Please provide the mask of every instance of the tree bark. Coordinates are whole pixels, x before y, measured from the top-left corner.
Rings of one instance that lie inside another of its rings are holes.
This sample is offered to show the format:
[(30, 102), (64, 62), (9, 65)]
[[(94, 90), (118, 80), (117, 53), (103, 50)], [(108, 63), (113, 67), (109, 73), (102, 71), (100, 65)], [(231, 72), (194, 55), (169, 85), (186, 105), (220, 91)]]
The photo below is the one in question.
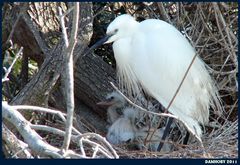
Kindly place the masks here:
[[(23, 12), (22, 18), (20, 19), (18, 24), (14, 33), (14, 42), (24, 47), (29, 55), (30, 58), (38, 62), (40, 67), (39, 71), (23, 89), (15, 96), (11, 102), (11, 104), (24, 104), (42, 106), (46, 106), (46, 100), (50, 95), (49, 104), (60, 110), (65, 111), (64, 97), (60, 89), (61, 87), (61, 82), (57, 81), (62, 73), (63, 59), (62, 49), (65, 45), (61, 39), (53, 49), (49, 42), (47, 34), (58, 34), (59, 28), (54, 26), (55, 32), (44, 29), (39, 20), (39, 9), (43, 8), (41, 3), (29, 3), (27, 12)], [(80, 3), (80, 18), (78, 38), (78, 42), (74, 51), (75, 71), (75, 100), (77, 104), (75, 114), (81, 114), (82, 116), (77, 115), (80, 120), (84, 118), (85, 124), (91, 124), (94, 129), (98, 129), (101, 131), (105, 131), (105, 121), (106, 111), (97, 108), (96, 103), (104, 98), (107, 93), (113, 90), (109, 83), (110, 81), (115, 83), (115, 72), (113, 68), (107, 64), (98, 56), (89, 54), (89, 55), (83, 57), (81, 56), (87, 47), (92, 35), (92, 8), (91, 3)], [(48, 9), (56, 12), (56, 7)], [(67, 28), (71, 29), (70, 24)], [(97, 117), (97, 122), (91, 122), (96, 120)], [(81, 107), (85, 107), (83, 111)], [(45, 18), (43, 15), (41, 19)]]
[[(27, 144), (17, 138), (5, 125), (6, 124), (2, 124), (2, 140), (3, 144), (2, 147), (5, 156), (9, 158), (12, 157), (11, 153), (16, 153), (18, 152), (20, 153), (14, 156), (17, 158), (19, 157), (22, 158), (33, 158), (29, 151)], [(22, 151), (20, 152), (18, 151)]]

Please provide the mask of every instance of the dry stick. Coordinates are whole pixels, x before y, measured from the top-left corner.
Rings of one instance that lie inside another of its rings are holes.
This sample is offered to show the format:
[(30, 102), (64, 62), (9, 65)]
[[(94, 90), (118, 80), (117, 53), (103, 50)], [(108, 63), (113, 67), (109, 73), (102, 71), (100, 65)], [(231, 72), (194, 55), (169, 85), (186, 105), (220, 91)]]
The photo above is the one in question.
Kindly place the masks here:
[[(54, 114), (59, 116), (62, 120), (62, 122), (63, 120), (65, 124), (66, 122), (66, 120), (64, 116), (66, 116), (66, 114), (65, 114), (60, 111), (47, 108), (39, 107), (35, 106), (23, 105), (13, 105), (15, 106), (10, 106), (14, 108), (14, 109), (21, 110), (27, 110), (36, 111), (48, 113)], [(77, 129), (73, 127), (73, 131), (74, 130), (76, 134), (81, 135), (81, 134)]]
[[(223, 35), (222, 30), (219, 23), (218, 16), (219, 13), (216, 12), (219, 12), (219, 9), (216, 3), (213, 3), (214, 9), (215, 9), (214, 11), (217, 24), (217, 26), (219, 30), (220, 34), (222, 37), (223, 41), (225, 45), (229, 45), (232, 46), (232, 43), (230, 37), (228, 38), (230, 43), (228, 44), (226, 40), (225, 41), (225, 36)], [(229, 59), (230, 58), (232, 57), (232, 59), (235, 65), (237, 66), (236, 62), (235, 58), (236, 60), (236, 56), (234, 50), (233, 53), (227, 46), (227, 52), (228, 50), (229, 54), (226, 59), (220, 70), (220, 72), (222, 71)], [(220, 75), (218, 75), (216, 79), (218, 79)], [(222, 17), (222, 23), (224, 19)], [(231, 56), (235, 55), (234, 57)], [(225, 24), (224, 24), (225, 26), (227, 25)], [(219, 17), (221, 17), (220, 15)], [(233, 48), (232, 49), (233, 51)]]
[(207, 19), (208, 20), (211, 14), (210, 11), (207, 18), (206, 19), (205, 15), (204, 10), (203, 12), (202, 8), (200, 8), (199, 11), (199, 17), (203, 23), (203, 25), (209, 34), (209, 36), (212, 36), (212, 40), (213, 38), (215, 42), (218, 43), (223, 46), (221, 42), (218, 42), (220, 41), (215, 38), (217, 37), (214, 37), (214, 35), (211, 30), (210, 30), (208, 26), (205, 22), (206, 20)]
[(104, 142), (104, 143), (110, 150), (113, 154), (113, 155), (115, 158), (119, 158), (118, 154), (116, 152), (111, 145), (106, 139), (107, 138), (102, 137), (99, 135), (95, 133), (86, 133), (79, 136), (80, 140), (82, 137), (89, 137), (87, 138), (91, 137), (95, 138), (100, 141)]
[(93, 20), (95, 18), (105, 10), (107, 10), (105, 9), (109, 7), (109, 3), (107, 3), (100, 11), (96, 11), (98, 12), (93, 15)]
[[(79, 2), (76, 2), (74, 8), (73, 17), (72, 32), (71, 30), (70, 42), (68, 43), (66, 30), (65, 32), (63, 32), (65, 42), (66, 50), (65, 48), (64, 53), (66, 56), (65, 58), (66, 62), (65, 61), (66, 68), (65, 66), (66, 72), (64, 73), (66, 73), (64, 81), (66, 92), (67, 112), (66, 130), (66, 134), (64, 140), (63, 145), (62, 147), (63, 151), (67, 151), (69, 147), (71, 138), (71, 134), (73, 125), (72, 120), (73, 122), (74, 102), (74, 87), (73, 68), (73, 51), (77, 41), (78, 22), (79, 18)], [(60, 19), (62, 23), (61, 22), (62, 28), (63, 30), (67, 28), (64, 27), (64, 20), (62, 19)]]
[[(232, 50), (228, 50), (233, 53), (231, 53), (233, 57), (232, 58), (232, 59), (236, 66), (237, 66), (237, 61), (236, 54), (234, 50), (232, 42), (229, 31), (229, 29), (230, 31), (229, 26), (227, 26), (222, 14), (219, 8), (217, 3), (214, 2), (213, 4), (216, 12), (216, 10), (217, 10), (221, 23), (222, 21), (223, 28), (225, 31), (227, 35), (227, 38), (229, 42), (228, 46), (229, 45), (231, 49)], [(217, 22), (218, 24), (218, 19)], [(218, 25), (219, 27), (219, 24)]]
[[(39, 125), (31, 124), (30, 127), (35, 130), (40, 130), (50, 132), (54, 134), (56, 134), (64, 137), (65, 136), (65, 132), (59, 129), (52, 127), (44, 125)], [(71, 138), (74, 142), (77, 142), (78, 136), (76, 135), (72, 135)]]
[(94, 154), (93, 152), (92, 158), (95, 158), (97, 153), (99, 149), (99, 146), (96, 146), (94, 149)]
[(78, 154), (71, 150), (68, 150), (68, 151), (64, 153), (64, 157), (67, 158), (74, 158), (79, 159), (82, 158), (80, 159), (84, 158), (84, 159), (88, 158), (88, 157), (80, 155), (81, 154)]
[(110, 156), (109, 154), (105, 149), (104, 147), (103, 147), (99, 144), (88, 139), (82, 138), (82, 140), (86, 142), (87, 143), (88, 143), (93, 146), (95, 146), (93, 148), (97, 146), (99, 146), (99, 151), (105, 155), (106, 157), (111, 158), (111, 154)]
[[(67, 16), (71, 11), (72, 13), (72, 11), (74, 8), (74, 6), (72, 7), (65, 12), (64, 14), (60, 14), (60, 16), (64, 17), (63, 18)], [(61, 7), (59, 7), (59, 10), (61, 10)]]
[(32, 150), (41, 155), (46, 155), (51, 156), (55, 158), (63, 158), (63, 156), (58, 153), (60, 150), (58, 148), (54, 147), (43, 141), (41, 137), (35, 131), (31, 129), (30, 124), (22, 115), (11, 106), (6, 103), (8, 102), (2, 102), (2, 113), (3, 117), (15, 126), (24, 139), (24, 140), (29, 146)]
[(22, 53), (23, 49), (23, 48), (22, 46), (16, 55), (12, 63), (8, 69), (7, 70), (7, 71), (2, 79), (2, 83), (3, 82), (10, 80), (7, 78), (11, 71), (13, 66)]
[(223, 122), (226, 123), (233, 111), (238, 102), (238, 99), (237, 99), (234, 104), (233, 104), (231, 109), (229, 111), (225, 121)]
[(86, 156), (85, 149), (84, 151), (83, 144), (83, 139), (80, 139), (79, 142), (79, 144), (82, 155)]
[(82, 140), (90, 144), (91, 145), (96, 146), (94, 147), (99, 146), (99, 151), (107, 157), (109, 158), (113, 158), (113, 156), (109, 155), (109, 152), (103, 147), (99, 144), (95, 142), (91, 141), (88, 139), (83, 138)]
[(14, 24), (10, 33), (8, 37), (6, 42), (5, 43), (11, 42), (10, 41), (15, 30), (15, 28), (20, 19), (22, 15), (22, 14), (23, 13), (19, 14), (15, 22), (14, 23)]
[[(184, 75), (175, 93), (167, 107), (164, 112), (165, 113), (167, 113), (169, 109), (176, 97), (186, 77), (194, 61), (197, 56), (197, 53), (196, 53), (193, 58)], [(161, 120), (159, 120), (157, 127), (156, 127), (151, 135), (150, 140), (155, 132), (156, 132), (157, 128), (159, 128), (160, 124), (161, 124)], [(169, 124), (170, 120), (168, 123), (167, 121), (167, 126), (169, 126)], [(170, 119), (171, 120), (172, 122), (172, 119)]]
[(157, 5), (159, 9), (159, 11), (163, 14), (161, 15), (165, 18), (163, 19), (169, 23), (173, 24), (168, 14), (165, 9), (164, 4), (163, 6), (163, 2), (158, 2)]
[[(32, 125), (34, 124), (30, 125), (30, 127), (36, 130), (41, 130), (50, 132), (61, 136), (65, 136), (65, 132), (59, 129), (43, 125)], [(82, 154), (83, 157), (86, 157), (85, 150), (84, 152), (83, 145), (83, 140), (87, 141), (83, 138), (85, 137), (89, 137), (89, 133), (84, 134), (82, 135), (81, 136), (82, 137), (79, 141), (79, 138), (80, 136), (73, 135), (71, 137), (72, 141), (76, 143), (80, 143), (79, 144)], [(95, 147), (97, 147), (99, 151), (102, 151), (109, 156), (111, 153), (110, 154), (107, 150), (106, 151), (104, 147), (98, 148), (102, 145), (100, 145), (96, 143), (94, 143)], [(94, 152), (93, 155), (97, 153), (97, 152), (94, 148)], [(113, 155), (117, 158), (118, 158), (116, 153)], [(93, 137), (100, 136), (95, 134)], [(114, 150), (111, 151), (114, 153)], [(93, 132), (92, 134), (94, 134)], [(102, 137), (101, 139), (103, 139)], [(89, 142), (88, 140), (87, 142)]]
[[(30, 127), (35, 130), (40, 130), (50, 132), (54, 134), (55, 134), (65, 137), (65, 134), (67, 134), (63, 131), (59, 129), (51, 127), (44, 125), (37, 125), (31, 124)], [(74, 153), (68, 150), (68, 151), (64, 153), (64, 157), (67, 157), (68, 155), (72, 158), (87, 158), (85, 153), (81, 155)], [(74, 135), (72, 135), (71, 138), (72, 141), (76, 143), (78, 143), (78, 138), (79, 140), (78, 136)]]
[[(55, 133), (63, 136), (64, 132), (58, 129), (50, 127), (43, 125), (34, 125), (32, 124), (28, 121), (18, 112), (16, 108), (22, 106), (11, 106), (6, 102), (2, 102), (3, 116), (5, 118), (11, 122), (19, 131), (22, 136), (29, 146), (32, 149), (37, 153), (46, 155), (50, 156), (54, 158), (64, 158), (68, 156), (72, 158), (87, 158), (83, 155), (78, 154), (71, 150), (69, 150), (62, 155), (61, 156), (60, 149), (59, 149), (50, 145), (42, 140), (42, 137), (36, 133), (34, 129), (44, 130), (47, 131)], [(74, 135), (73, 137), (72, 135), (72, 140), (76, 142), (78, 141), (78, 136)], [(36, 109), (40, 109), (41, 107), (35, 107)], [(45, 112), (46, 108), (42, 108)]]
[(59, 11), (59, 16), (61, 28), (63, 34), (63, 38), (65, 43), (66, 49), (69, 45), (69, 43), (67, 35), (67, 29), (66, 28), (64, 19), (65, 15), (63, 15), (61, 7), (58, 7)]
[(184, 77), (183, 77), (181, 82), (178, 87), (173, 97), (165, 111), (166, 112), (167, 112), (173, 102), (176, 97), (176, 96), (178, 93), (187, 75), (190, 69), (193, 64), (193, 63), (197, 56), (197, 53), (196, 53), (193, 58), (188, 68), (187, 69), (187, 70), (184, 75)]
[[(13, 156), (10, 157), (12, 158), (19, 158), (17, 155), (22, 152), (23, 152), (29, 148), (28, 145), (26, 146), (20, 150), (16, 152)], [(35, 158), (31, 156), (30, 158)]]

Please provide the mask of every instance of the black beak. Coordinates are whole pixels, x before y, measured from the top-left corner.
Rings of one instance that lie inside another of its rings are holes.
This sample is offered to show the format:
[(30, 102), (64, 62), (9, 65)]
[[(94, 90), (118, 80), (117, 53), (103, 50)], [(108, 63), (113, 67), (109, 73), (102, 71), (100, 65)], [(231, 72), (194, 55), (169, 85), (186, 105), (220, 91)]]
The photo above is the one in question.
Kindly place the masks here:
[(111, 35), (107, 35), (103, 37), (103, 38), (98, 41), (87, 50), (84, 54), (84, 55), (88, 55), (90, 53), (95, 49), (104, 44), (112, 35), (110, 34)]

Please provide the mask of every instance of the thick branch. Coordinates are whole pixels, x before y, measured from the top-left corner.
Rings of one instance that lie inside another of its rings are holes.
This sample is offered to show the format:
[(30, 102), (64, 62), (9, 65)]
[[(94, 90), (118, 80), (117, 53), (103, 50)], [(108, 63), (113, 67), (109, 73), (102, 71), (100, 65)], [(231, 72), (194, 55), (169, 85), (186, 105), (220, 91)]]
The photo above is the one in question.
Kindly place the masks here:
[[(4, 152), (6, 157), (19, 158), (33, 158), (32, 154), (30, 153), (28, 149), (28, 145), (22, 141), (17, 138), (5, 125), (6, 124), (2, 123), (2, 139), (3, 145), (2, 143), (3, 148), (3, 152)], [(11, 152), (11, 156), (10, 154)], [(15, 155), (12, 155), (13, 154)]]
[(38, 154), (41, 155), (50, 156), (56, 158), (62, 158), (62, 156), (57, 152), (61, 151), (57, 148), (50, 145), (43, 141), (41, 137), (33, 130), (31, 129), (30, 124), (21, 114), (10, 106), (5, 102), (2, 102), (2, 112), (3, 118), (4, 118), (13, 124), (17, 129), (24, 139), (24, 141), (28, 144), (30, 148)]

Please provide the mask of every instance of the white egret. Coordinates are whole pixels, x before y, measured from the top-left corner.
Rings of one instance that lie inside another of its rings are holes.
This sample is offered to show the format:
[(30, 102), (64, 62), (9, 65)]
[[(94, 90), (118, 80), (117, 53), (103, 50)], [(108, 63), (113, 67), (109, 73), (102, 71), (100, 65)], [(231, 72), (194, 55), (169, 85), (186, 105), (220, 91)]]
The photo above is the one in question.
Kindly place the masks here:
[[(114, 56), (116, 60), (118, 75), (123, 85), (130, 93), (135, 94), (139, 93), (141, 89), (143, 89), (161, 103), (165, 108), (168, 106), (181, 82), (196, 52), (186, 38), (173, 26), (163, 21), (155, 19), (148, 19), (138, 23), (133, 17), (127, 14), (116, 17), (107, 28), (106, 37), (101, 40), (89, 49), (91, 50), (104, 43), (113, 43)], [(221, 109), (219, 95), (214, 83), (205, 67), (205, 63), (197, 56), (186, 77), (176, 97), (168, 110), (170, 112), (186, 123), (191, 130), (200, 138), (202, 134), (200, 124), (205, 125), (209, 120), (209, 111), (210, 105), (216, 112)]]

